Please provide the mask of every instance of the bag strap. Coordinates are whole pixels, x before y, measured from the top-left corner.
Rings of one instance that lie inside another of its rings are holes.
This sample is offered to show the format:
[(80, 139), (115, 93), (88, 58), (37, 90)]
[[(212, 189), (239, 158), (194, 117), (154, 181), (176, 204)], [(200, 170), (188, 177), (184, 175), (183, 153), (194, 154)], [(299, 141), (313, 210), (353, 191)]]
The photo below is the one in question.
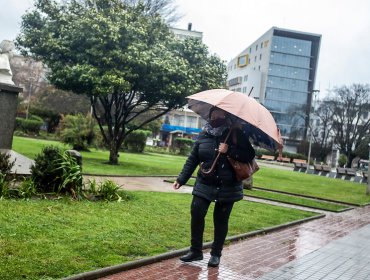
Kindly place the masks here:
[[(207, 171), (204, 170), (202, 164), (203, 166), (203, 161), (200, 165), (200, 169), (202, 172), (202, 173), (206, 174), (210, 174), (214, 169), (217, 162), (219, 158), (221, 153), (219, 151), (215, 159), (212, 164), (211, 168)], [(230, 129), (224, 141), (224, 143), (225, 145), (230, 135), (233, 130), (233, 128), (230, 128)]]

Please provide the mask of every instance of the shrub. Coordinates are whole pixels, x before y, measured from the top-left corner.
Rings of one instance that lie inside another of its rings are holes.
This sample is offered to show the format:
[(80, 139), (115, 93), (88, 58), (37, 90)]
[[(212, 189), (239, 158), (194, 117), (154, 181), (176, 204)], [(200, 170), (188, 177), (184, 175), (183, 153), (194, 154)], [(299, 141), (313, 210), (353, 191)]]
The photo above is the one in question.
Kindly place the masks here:
[(41, 125), (42, 127), (43, 121), (43, 120), (37, 117), (28, 119), (25, 119), (17, 117), (16, 120), (16, 129), (22, 130), (22, 131), (26, 133), (30, 133), (39, 134), (40, 130)]
[(50, 110), (44, 108), (38, 107), (32, 107), (31, 106), (30, 111), (33, 115), (41, 116), (46, 123), (47, 125), (47, 131), (48, 133), (52, 133), (55, 132), (60, 120), (60, 115)]
[(90, 194), (86, 195), (88, 199), (92, 199), (91, 194), (102, 199), (106, 201), (117, 201), (128, 200), (130, 197), (127, 193), (122, 190), (120, 190), (120, 186), (119, 186), (115, 183), (113, 181), (109, 180), (103, 181), (105, 182), (96, 183), (95, 179), (92, 179), (94, 180), (88, 182), (85, 187), (87, 188), (87, 190)]
[(19, 186), (17, 190), (18, 190), (18, 197), (21, 198), (27, 199), (37, 194), (37, 190), (35, 182), (31, 179), (33, 178), (28, 178), (24, 180), (23, 180)]
[(56, 161), (57, 167), (56, 166), (57, 171), (62, 170), (62, 176), (60, 184), (57, 191), (58, 193), (61, 192), (63, 193), (68, 192), (72, 194), (73, 198), (77, 199), (81, 199), (81, 195), (83, 183), (83, 179), (81, 171), (81, 167), (73, 156), (66, 152), (60, 154), (60, 158)]
[(0, 173), (0, 199), (5, 198), (15, 198), (18, 196), (17, 191), (17, 190), (14, 186), (14, 182), (16, 181), (12, 180), (10, 181), (5, 174)]
[(38, 190), (44, 192), (53, 192), (57, 191), (59, 186), (61, 183), (63, 174), (63, 170), (58, 169), (58, 161), (60, 158), (61, 151), (58, 147), (54, 146), (48, 146), (43, 148), (42, 152), (36, 156), (35, 160), (35, 164), (31, 168), (32, 178), (36, 185)]
[(4, 175), (8, 175), (10, 172), (15, 163), (15, 160), (11, 162), (10, 157), (12, 156), (8, 153), (4, 153), (0, 152), (0, 173)]
[(35, 184), (38, 191), (45, 192), (67, 193), (71, 193), (74, 198), (81, 198), (81, 194), (83, 182), (81, 169), (76, 160), (76, 159), (67, 153), (62, 151), (58, 147), (52, 146), (48, 146), (43, 149), (41, 153), (36, 156), (35, 161), (35, 165), (31, 167), (32, 180)]
[(124, 146), (128, 148), (129, 151), (141, 153), (143, 152), (146, 145), (146, 141), (148, 136), (151, 135), (151, 131), (143, 130), (135, 130), (126, 137), (125, 141)]
[(71, 115), (68, 115), (62, 118), (58, 130), (62, 142), (72, 145), (74, 150), (88, 150), (88, 148), (92, 143), (95, 137), (95, 128), (94, 130), (95, 123), (94, 119), (90, 115), (84, 116), (81, 114), (75, 116)]
[(338, 163), (340, 167), (344, 167), (346, 165), (347, 161), (347, 156), (343, 154), (340, 154), (338, 161)]
[(6, 180), (6, 175), (2, 173), (0, 173), (0, 198), (7, 198), (9, 193), (9, 182), (10, 181)]
[(174, 142), (175, 147), (179, 149), (179, 153), (182, 155), (187, 155), (191, 151), (194, 141), (194, 140), (187, 138), (176, 138)]

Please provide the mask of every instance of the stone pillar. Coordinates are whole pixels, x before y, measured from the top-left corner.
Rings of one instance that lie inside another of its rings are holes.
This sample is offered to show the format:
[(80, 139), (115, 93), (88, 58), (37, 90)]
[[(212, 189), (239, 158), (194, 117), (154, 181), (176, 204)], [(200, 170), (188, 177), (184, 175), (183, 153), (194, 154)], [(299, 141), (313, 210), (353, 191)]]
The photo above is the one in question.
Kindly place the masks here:
[(18, 98), (18, 93), (22, 92), (22, 88), (12, 85), (8, 84), (0, 83), (0, 149), (12, 149), (13, 134), (15, 126), (15, 121), (17, 108)]

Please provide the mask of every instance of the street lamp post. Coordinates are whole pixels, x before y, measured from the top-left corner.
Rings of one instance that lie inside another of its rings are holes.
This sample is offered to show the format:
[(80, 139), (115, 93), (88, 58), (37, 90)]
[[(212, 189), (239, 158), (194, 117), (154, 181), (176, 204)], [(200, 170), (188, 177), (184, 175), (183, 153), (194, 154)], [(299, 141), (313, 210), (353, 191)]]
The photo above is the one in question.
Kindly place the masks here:
[[(313, 135), (313, 131), (311, 121), (311, 112), (312, 104), (310, 104), (309, 117), (308, 123), (310, 130), (309, 148), (308, 152), (307, 165), (306, 173), (310, 172), (309, 171), (310, 166), (311, 148)], [(319, 90), (313, 90), (312, 92), (314, 99), (313, 97), (313, 101), (316, 101), (316, 93), (318, 93), (321, 91)]]

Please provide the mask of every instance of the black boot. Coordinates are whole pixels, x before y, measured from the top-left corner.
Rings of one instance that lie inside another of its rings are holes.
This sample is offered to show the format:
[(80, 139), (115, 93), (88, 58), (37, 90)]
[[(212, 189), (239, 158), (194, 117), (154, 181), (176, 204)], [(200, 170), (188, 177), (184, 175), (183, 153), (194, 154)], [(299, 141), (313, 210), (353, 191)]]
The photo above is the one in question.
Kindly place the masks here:
[(210, 260), (209, 258), (208, 266), (213, 267), (218, 267), (220, 262), (220, 258), (219, 256), (211, 255)]
[(189, 251), (186, 255), (181, 257), (180, 260), (184, 262), (189, 262), (201, 260), (203, 259), (203, 253), (199, 252)]

